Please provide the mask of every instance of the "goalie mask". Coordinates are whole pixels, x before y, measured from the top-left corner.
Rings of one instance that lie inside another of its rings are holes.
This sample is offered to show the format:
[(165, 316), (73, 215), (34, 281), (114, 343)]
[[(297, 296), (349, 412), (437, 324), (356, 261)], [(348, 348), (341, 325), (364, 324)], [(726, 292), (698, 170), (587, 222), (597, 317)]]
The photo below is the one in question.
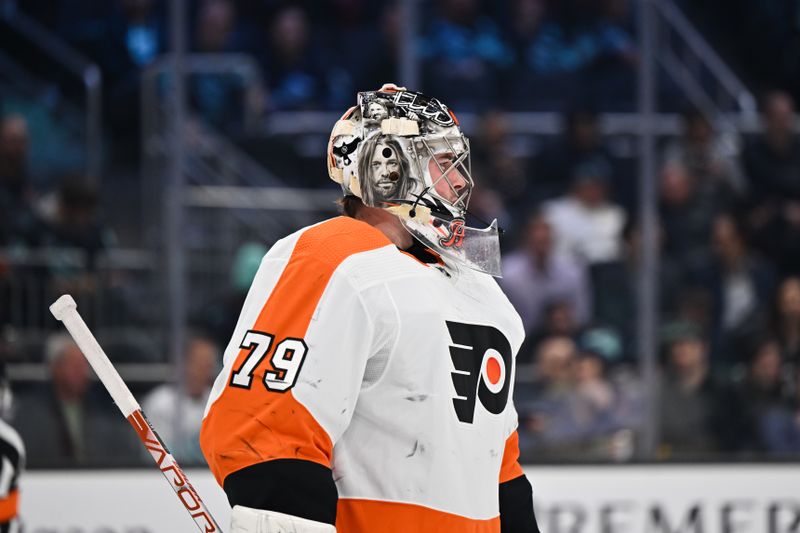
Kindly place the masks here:
[(483, 230), (465, 225), (467, 208), (474, 183), (471, 176), (469, 142), (461, 131), (455, 115), (438, 100), (391, 85), (384, 85), (380, 90), (359, 93), (357, 106), (350, 109), (334, 126), (328, 146), (328, 168), (330, 177), (342, 186), (343, 194), (358, 196), (367, 206), (387, 209), (398, 217), (406, 229), (420, 241), (447, 259), (495, 276), (500, 276), (500, 257), (498, 231), (496, 221)]

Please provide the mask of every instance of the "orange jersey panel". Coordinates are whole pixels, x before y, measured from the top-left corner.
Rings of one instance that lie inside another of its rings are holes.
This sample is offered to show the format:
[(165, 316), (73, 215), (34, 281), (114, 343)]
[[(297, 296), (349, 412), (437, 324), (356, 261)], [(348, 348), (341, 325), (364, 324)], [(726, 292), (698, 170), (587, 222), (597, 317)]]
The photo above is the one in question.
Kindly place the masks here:
[(476, 520), (414, 504), (353, 499), (340, 499), (338, 503), (336, 525), (337, 533), (354, 533), (358, 532), (381, 533), (400, 533), (430, 531), (436, 532), (481, 533), (500, 533), (500, 517), (484, 520)]
[(16, 489), (9, 492), (6, 498), (0, 499), (0, 523), (4, 523), (8, 522), (17, 516), (18, 512), (19, 493)]
[(500, 474), (499, 482), (504, 483), (520, 476), (524, 473), (518, 461), (519, 457), (519, 438), (516, 430), (507, 439), (504, 452)]
[[(261, 385), (265, 372), (270, 370), (266, 363), (256, 366), (250, 388), (226, 386), (219, 398), (212, 404), (202, 426), (200, 440), (205, 457), (218, 482), (222, 484), (228, 474), (254, 464), (275, 459), (303, 459), (331, 467), (332, 445), (330, 437), (304, 406), (293, 397), (291, 390), (284, 392), (271, 391)], [(251, 330), (270, 333), (278, 340), (284, 338), (303, 339), (320, 299), (337, 267), (352, 254), (385, 246), (391, 242), (379, 231), (354, 219), (339, 217), (307, 229), (298, 239), (287, 264), (263, 306)], [(234, 371), (240, 369), (251, 352), (241, 348), (232, 367)]]

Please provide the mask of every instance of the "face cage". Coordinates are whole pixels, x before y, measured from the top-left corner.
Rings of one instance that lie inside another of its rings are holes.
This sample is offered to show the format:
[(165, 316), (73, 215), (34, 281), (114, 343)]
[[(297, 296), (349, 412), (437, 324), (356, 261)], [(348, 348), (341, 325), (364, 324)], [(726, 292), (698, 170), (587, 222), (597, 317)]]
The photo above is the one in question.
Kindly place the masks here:
[[(453, 216), (464, 218), (466, 214), (472, 190), (474, 186), (474, 181), (471, 176), (471, 155), (468, 139), (462, 134), (456, 138), (465, 147), (460, 151), (456, 149), (451, 141), (455, 137), (449, 136), (442, 136), (429, 140), (422, 136), (413, 138), (411, 144), (413, 152), (413, 160), (420, 176), (429, 176), (431, 180), (431, 185), (426, 187), (418, 196), (422, 197), (429, 193), (446, 204), (452, 206), (457, 213)], [(448, 176), (454, 169), (458, 169), (466, 183), (460, 194)], [(436, 191), (436, 185), (443, 180), (456, 198), (452, 201), (445, 198)], [(449, 168), (445, 169), (436, 157), (436, 154), (449, 153), (456, 155)], [(429, 161), (434, 161), (442, 175), (434, 181), (428, 169)], [(445, 142), (437, 152), (431, 141), (436, 142), (441, 141)], [(422, 166), (425, 160), (426, 165)]]

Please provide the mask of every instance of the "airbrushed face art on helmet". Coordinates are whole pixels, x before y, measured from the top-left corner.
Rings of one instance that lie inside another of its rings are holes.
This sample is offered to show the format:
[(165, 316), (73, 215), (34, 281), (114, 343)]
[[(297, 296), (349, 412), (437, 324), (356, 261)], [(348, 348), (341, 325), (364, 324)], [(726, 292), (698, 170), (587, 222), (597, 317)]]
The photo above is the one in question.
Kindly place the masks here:
[(366, 119), (372, 120), (378, 122), (384, 119), (388, 118), (388, 110), (384, 104), (376, 100), (374, 100), (367, 105), (367, 111), (365, 115)]
[(359, 93), (357, 106), (348, 111), (336, 124), (331, 135), (328, 166), (331, 178), (341, 184), (344, 194), (359, 196), (367, 206), (387, 209), (398, 216), (407, 230), (423, 243), (453, 261), (496, 276), (500, 276), (499, 243), (496, 222), (484, 229), (470, 228), (465, 221), (468, 205), (474, 183), (471, 176), (469, 142), (461, 131), (455, 115), (437, 99), (386, 84), (381, 90)]
[(410, 174), (410, 165), (400, 142), (390, 136), (374, 135), (363, 142), (360, 148), (358, 168), (358, 175), (360, 179), (361, 196), (365, 204), (372, 206), (382, 206), (396, 202), (404, 198), (414, 189), (419, 189), (417, 182)]

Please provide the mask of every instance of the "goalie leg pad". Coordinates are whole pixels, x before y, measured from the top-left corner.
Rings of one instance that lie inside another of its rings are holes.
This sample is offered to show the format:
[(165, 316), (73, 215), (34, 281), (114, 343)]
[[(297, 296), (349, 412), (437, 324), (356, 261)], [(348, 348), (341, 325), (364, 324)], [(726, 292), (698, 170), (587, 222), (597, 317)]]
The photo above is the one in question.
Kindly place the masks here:
[(271, 511), (255, 509), (238, 505), (233, 508), (231, 520), (231, 533), (336, 533), (335, 527), (329, 524), (310, 520), (299, 517)]

